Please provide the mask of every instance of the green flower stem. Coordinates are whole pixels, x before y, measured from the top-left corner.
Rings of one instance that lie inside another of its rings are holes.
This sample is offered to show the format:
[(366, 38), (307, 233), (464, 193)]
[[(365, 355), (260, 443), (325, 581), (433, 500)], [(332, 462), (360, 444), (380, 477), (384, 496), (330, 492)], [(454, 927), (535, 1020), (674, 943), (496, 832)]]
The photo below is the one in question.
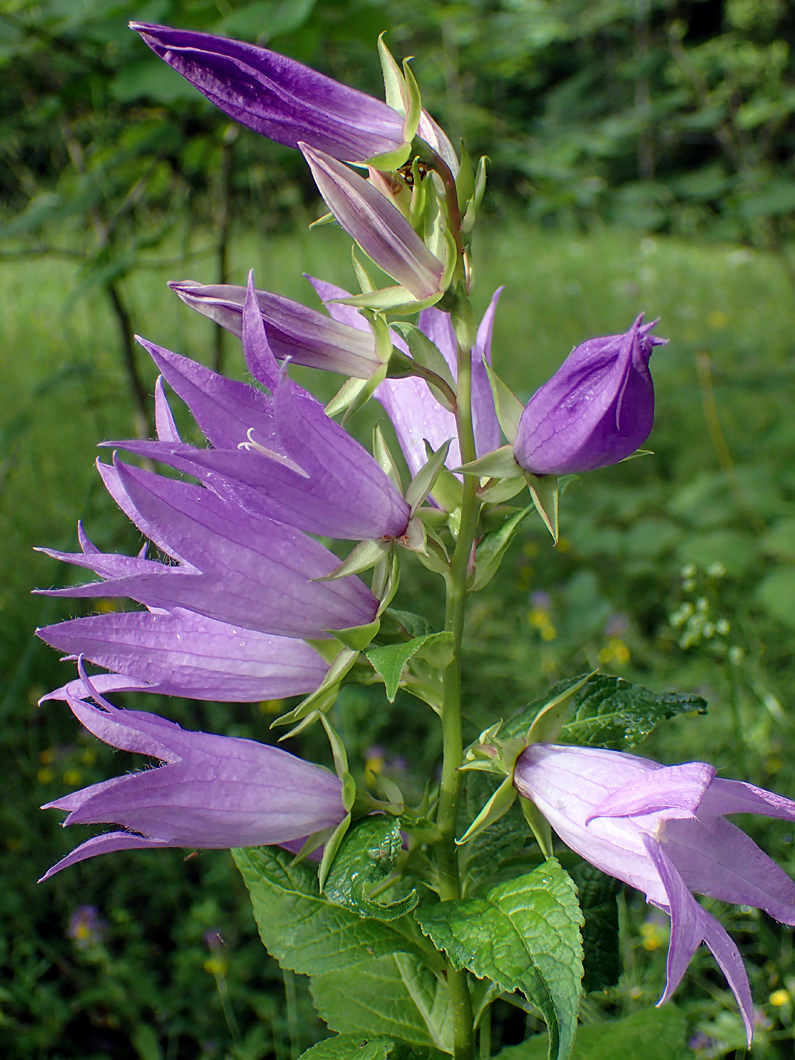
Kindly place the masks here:
[[(460, 899), (461, 891), (457, 850), (455, 841), (460, 793), (460, 767), (463, 754), (461, 711), (461, 657), (469, 567), (478, 523), (479, 505), (475, 492), (477, 483), (473, 476), (465, 476), (461, 520), (447, 585), (445, 628), (454, 635), (453, 659), (444, 672), (442, 712), (443, 760), (437, 821), (441, 836), (437, 849), (440, 897), (443, 901)], [(474, 1053), (473, 1014), (466, 972), (450, 969), (447, 974), (454, 1015), (454, 1055), (457, 1060), (472, 1060)], [(458, 347), (457, 423), (462, 462), (468, 462), (476, 458), (471, 412), (471, 371), (470, 350)]]

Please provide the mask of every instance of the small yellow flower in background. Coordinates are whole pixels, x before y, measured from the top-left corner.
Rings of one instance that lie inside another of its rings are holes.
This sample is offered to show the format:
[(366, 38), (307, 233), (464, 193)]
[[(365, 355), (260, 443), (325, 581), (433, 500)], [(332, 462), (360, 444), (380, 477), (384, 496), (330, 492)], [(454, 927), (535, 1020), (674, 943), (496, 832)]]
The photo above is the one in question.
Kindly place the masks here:
[(627, 664), (630, 659), (630, 651), (627, 645), (623, 641), (616, 637), (610, 637), (607, 642), (600, 650), (598, 654), (599, 662), (605, 666), (622, 666)]
[(120, 601), (113, 598), (105, 598), (97, 600), (96, 609), (99, 613), (106, 614), (116, 612), (121, 610), (121, 605)]
[(63, 776), (63, 782), (68, 786), (76, 786), (81, 782), (82, 776), (82, 771), (76, 768), (71, 768), (64, 771)]
[(792, 999), (788, 990), (782, 988), (774, 991), (769, 998), (769, 1003), (774, 1007), (782, 1007), (790, 1003)]
[(260, 713), (268, 715), (277, 715), (283, 710), (284, 702), (282, 699), (274, 699), (270, 700), (265, 700), (258, 703), (257, 707)]
[(374, 746), (369, 748), (366, 754), (365, 765), (365, 775), (368, 783), (373, 782), (376, 776), (384, 771), (385, 759), (385, 752), (383, 748), (379, 746)]
[(204, 961), (203, 967), (205, 971), (214, 976), (224, 976), (228, 969), (228, 962), (225, 957), (219, 954), (215, 954)]
[(51, 783), (54, 775), (52, 769), (45, 767), (39, 770), (37, 774), (37, 779), (40, 784), (45, 785)]
[(648, 952), (652, 952), (662, 947), (667, 946), (670, 934), (668, 924), (663, 918), (653, 915), (645, 920), (640, 927), (643, 948)]
[(715, 309), (710, 312), (707, 317), (707, 322), (709, 327), (715, 330), (720, 330), (726, 327), (729, 321), (728, 315), (721, 310)]

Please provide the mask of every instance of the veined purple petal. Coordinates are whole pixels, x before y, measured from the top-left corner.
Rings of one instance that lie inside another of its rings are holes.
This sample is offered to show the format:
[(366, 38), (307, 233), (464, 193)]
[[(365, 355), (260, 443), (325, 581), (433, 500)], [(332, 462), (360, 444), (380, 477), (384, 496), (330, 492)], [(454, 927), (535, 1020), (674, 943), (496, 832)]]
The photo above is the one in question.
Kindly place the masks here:
[(627, 333), (589, 340), (575, 349), (552, 377), (530, 399), (521, 418), (514, 446), (514, 455), (519, 465), (535, 475), (559, 475), (589, 471), (616, 463), (631, 455), (647, 438), (653, 425), (654, 407), (653, 385), (648, 365), (653, 348), (665, 342), (649, 334), (652, 324), (641, 326), (642, 314)]
[(83, 725), (110, 745), (151, 755), (166, 763), (157, 768), (104, 781), (51, 802), (44, 807), (69, 810), (65, 824), (115, 822), (130, 830), (93, 838), (58, 863), (45, 875), (44, 879), (79, 860), (102, 853), (141, 846), (211, 848), (280, 844), (337, 826), (344, 815), (339, 778), (280, 749), (248, 740), (190, 731), (154, 715), (118, 710), (102, 699), (102, 707), (70, 697), (69, 705)]
[(277, 142), (294, 147), (303, 141), (339, 159), (362, 163), (374, 157), (404, 147), (403, 117), (385, 104), (366, 94), (343, 85), (294, 60), (257, 46), (212, 35), (131, 21), (131, 26), (154, 52), (195, 86), (213, 103), (232, 118)]
[(182, 566), (171, 567), (139, 558), (90, 554), (85, 556), (47, 552), (66, 561), (91, 568), (109, 581), (48, 591), (50, 595), (77, 596), (128, 596), (147, 606), (169, 610), (180, 607), (232, 625), (301, 639), (323, 636), (326, 631), (369, 623), (374, 619), (378, 601), (357, 577), (350, 576), (329, 582), (312, 581), (331, 573), (340, 562), (333, 554), (305, 535), (280, 523), (251, 515), (202, 488), (118, 464), (104, 468), (103, 477), (113, 495), (137, 526), (168, 554), (180, 559)]
[[(365, 320), (354, 310), (364, 327), (360, 328), (336, 321), (325, 314), (287, 298), (257, 289), (256, 296), (265, 327), (268, 341), (276, 358), (280, 360), (288, 357), (296, 364), (338, 372), (357, 378), (368, 378), (381, 363), (376, 353), (375, 339)], [(243, 332), (243, 310), (246, 299), (246, 287), (230, 285), (203, 285), (195, 281), (187, 280), (168, 284), (186, 304), (240, 337)]]
[(313, 692), (321, 683), (329, 667), (315, 651), (301, 640), (274, 636), (232, 626), (179, 608), (172, 612), (127, 612), (102, 614), (66, 621), (37, 630), (38, 636), (57, 650), (83, 656), (95, 664), (142, 681), (149, 691), (171, 696), (234, 702), (254, 702)]
[(594, 808), (588, 822), (598, 817), (618, 817), (641, 816), (654, 813), (660, 820), (681, 817), (691, 818), (695, 817), (703, 797), (715, 776), (716, 771), (714, 767), (705, 763), (694, 762), (676, 766), (665, 767), (645, 773), (641, 778), (634, 778), (613, 791)]
[(320, 192), (337, 221), (375, 263), (419, 300), (440, 295), (444, 265), (426, 246), (400, 211), (366, 180), (327, 154), (314, 150), (307, 144), (301, 144), (301, 149), (309, 165)]

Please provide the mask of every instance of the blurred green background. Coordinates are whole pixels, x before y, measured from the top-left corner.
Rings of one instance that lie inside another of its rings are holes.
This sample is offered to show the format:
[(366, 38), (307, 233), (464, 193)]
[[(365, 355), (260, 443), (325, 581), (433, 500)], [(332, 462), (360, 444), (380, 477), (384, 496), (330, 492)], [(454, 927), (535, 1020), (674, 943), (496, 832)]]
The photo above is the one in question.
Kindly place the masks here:
[[(500, 575), (471, 604), (467, 701), (471, 736), (565, 677), (600, 666), (659, 691), (697, 690), (710, 701), (709, 716), (678, 719), (644, 749), (668, 763), (703, 756), (724, 772), (795, 796), (791, 710), (795, 621), (795, 358), (795, 170), (795, 13), (786, 0), (404, 0), (399, 6), (379, 0), (150, 0), (1, 0), (0, 5), (0, 541), (0, 705), (3, 739), (0, 1050), (8, 1058), (181, 1060), (194, 1057), (293, 1058), (322, 1035), (302, 980), (280, 971), (258, 944), (245, 892), (226, 853), (131, 852), (82, 864), (37, 889), (34, 880), (90, 831), (59, 832), (56, 813), (39, 814), (41, 802), (142, 764), (83, 735), (62, 704), (35, 705), (69, 673), (31, 631), (92, 605), (30, 596), (31, 587), (63, 584), (73, 573), (31, 549), (37, 545), (72, 550), (78, 517), (101, 548), (128, 552), (141, 542), (102, 491), (93, 466), (97, 441), (147, 431), (154, 372), (132, 342), (133, 332), (243, 378), (238, 344), (173, 298), (166, 279), (242, 282), (252, 266), (259, 287), (314, 303), (302, 271), (348, 286), (354, 283), (345, 236), (329, 228), (307, 231), (320, 207), (299, 155), (234, 127), (125, 28), (130, 18), (206, 30), (267, 44), (377, 96), (381, 90), (375, 40), (383, 29), (395, 56), (411, 55), (427, 109), (474, 154), (491, 157), (485, 219), (475, 243), (476, 307), (483, 311), (495, 287), (505, 283), (492, 348), (497, 369), (525, 400), (585, 337), (624, 331), (640, 310), (662, 318), (657, 330), (672, 341), (653, 355), (658, 412), (648, 458), (589, 475), (565, 493), (559, 548), (535, 522), (514, 546)], [(360, 772), (381, 769), (412, 793), (434, 772), (437, 749), (423, 707), (407, 696), (389, 714), (377, 689), (348, 688), (334, 710)], [(753, 910), (720, 912), (747, 959), (759, 1012), (756, 1057), (792, 1058), (795, 967), (790, 933)], [(623, 978), (608, 999), (587, 999), (583, 1013), (626, 1014), (654, 1003), (663, 987), (667, 924), (627, 894)], [(740, 1018), (709, 955), (699, 955), (679, 992), (693, 1057), (742, 1056)], [(273, 705), (231, 706), (151, 699), (143, 704), (186, 725), (269, 740)], [(752, 832), (789, 872), (795, 869), (789, 826), (755, 820)], [(420, 568), (407, 565), (399, 605), (422, 610), (435, 588)], [(311, 732), (295, 750), (323, 760), (323, 742)], [(505, 1044), (521, 1040), (525, 1024), (513, 1018), (500, 1031)], [(301, 381), (329, 397), (332, 382), (304, 371)], [(366, 438), (372, 414), (353, 425)]]

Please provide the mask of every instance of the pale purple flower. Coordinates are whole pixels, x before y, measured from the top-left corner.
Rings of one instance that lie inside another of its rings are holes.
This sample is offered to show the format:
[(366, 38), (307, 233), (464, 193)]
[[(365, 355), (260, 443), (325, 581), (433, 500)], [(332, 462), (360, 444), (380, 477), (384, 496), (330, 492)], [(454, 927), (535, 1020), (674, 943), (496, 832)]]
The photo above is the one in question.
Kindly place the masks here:
[(667, 983), (658, 1005), (669, 999), (678, 985), (698, 944), (704, 940), (721, 968), (739, 1004), (750, 1046), (753, 1030), (753, 1007), (747, 976), (738, 949), (722, 925), (693, 898), (691, 891), (728, 902), (760, 908), (782, 923), (795, 926), (795, 883), (746, 834), (723, 818), (730, 813), (754, 813), (795, 821), (795, 802), (743, 782), (719, 779), (713, 766), (696, 762), (669, 767), (624, 753), (602, 749), (532, 744), (517, 759), (513, 783), (521, 795), (533, 801), (565, 844), (596, 867), (645, 893), (646, 900), (671, 916), (671, 934), (667, 966)]
[[(164, 414), (167, 436), (156, 442), (127, 441), (119, 444), (131, 452), (157, 459), (198, 477), (215, 492), (240, 504), (246, 511), (274, 519), (310, 533), (355, 540), (397, 538), (406, 532), (410, 513), (408, 503), (371, 455), (326, 414), (322, 405), (304, 389), (291, 381), (273, 358), (257, 306), (252, 280), (242, 318), (244, 351), (251, 372), (272, 389), (273, 397), (251, 386), (222, 377), (199, 364), (141, 340), (169, 384), (187, 404), (212, 448), (202, 450), (181, 442)], [(158, 405), (166, 399), (158, 393)]]
[[(425, 441), (436, 451), (448, 440), (453, 439), (445, 463), (450, 469), (459, 466), (461, 461), (455, 416), (440, 404), (423, 379), (409, 377), (397, 379), (385, 379), (377, 388), (374, 395), (384, 407), (392, 423), (411, 474), (415, 475), (428, 459)], [(481, 321), (471, 353), (472, 377), (471, 398), (476, 451), (478, 457), (483, 456), (499, 447), (501, 437), (491, 388), (485, 365), (491, 361), (491, 345), (494, 319), (498, 301), (504, 288), (500, 286), (495, 292)], [(432, 307), (420, 313), (418, 326), (438, 347), (455, 377), (457, 373), (456, 341), (449, 314)], [(359, 313), (351, 307), (336, 303), (334, 299), (346, 297), (347, 292), (323, 281), (310, 279), (333, 318), (354, 327), (365, 326)], [(392, 334), (393, 344), (404, 352), (409, 351), (398, 335)]]
[(367, 624), (374, 620), (379, 602), (358, 578), (351, 576), (331, 581), (316, 581), (331, 573), (340, 564), (336, 556), (301, 532), (261, 515), (252, 515), (233, 502), (225, 500), (204, 487), (164, 477), (117, 462), (112, 465), (97, 465), (106, 487), (125, 513), (173, 562), (168, 564), (137, 556), (101, 553), (80, 530), (82, 553), (72, 554), (43, 549), (51, 557), (95, 571), (103, 580), (44, 592), (67, 597), (129, 597), (150, 608), (171, 611), (180, 607), (220, 622), (279, 636), (305, 638), (321, 637), (331, 630)]
[[(275, 357), (280, 360), (288, 357), (296, 364), (342, 373), (348, 376), (366, 379), (381, 365), (372, 331), (362, 317), (358, 317), (364, 327), (356, 327), (336, 321), (325, 314), (287, 298), (256, 289), (255, 296), (264, 323), (268, 341)], [(247, 287), (230, 285), (204, 285), (191, 280), (168, 283), (187, 305), (213, 320), (240, 338), (243, 331), (243, 311), (247, 295)]]
[[(194, 699), (234, 702), (254, 702), (310, 693), (321, 685), (329, 666), (314, 649), (300, 639), (272, 635), (218, 621), (177, 607), (172, 611), (109, 612), (65, 621), (36, 630), (38, 636), (56, 650), (83, 657), (119, 675), (125, 688)], [(63, 698), (63, 689), (43, 698)]]
[(202, 92), (215, 105), (238, 122), (279, 143), (295, 147), (302, 141), (341, 160), (361, 163), (406, 146), (403, 116), (377, 99), (342, 84), (294, 60), (260, 47), (209, 34), (132, 21), (130, 25), (155, 53)]
[(655, 322), (644, 325), (640, 315), (627, 333), (591, 339), (574, 349), (558, 370), (531, 398), (522, 415), (514, 445), (514, 456), (519, 466), (536, 475), (563, 475), (593, 470), (617, 463), (629, 456), (644, 443), (652, 429), (654, 413), (654, 390), (648, 365), (653, 348), (668, 341), (649, 335)]
[(100, 706), (73, 695), (68, 697), (70, 708), (86, 729), (109, 745), (158, 759), (164, 765), (100, 782), (42, 806), (69, 811), (64, 825), (115, 823), (123, 828), (88, 839), (47, 871), (42, 881), (74, 863), (103, 853), (136, 848), (226, 848), (289, 843), (336, 826), (345, 817), (339, 778), (278, 748), (244, 739), (191, 731), (153, 714), (114, 708), (86, 678), (86, 690)]
[(309, 165), (319, 190), (331, 212), (342, 227), (375, 263), (419, 300), (438, 297), (443, 293), (442, 282), (444, 264), (428, 248), (399, 209), (368, 181), (328, 154), (312, 149), (308, 144), (301, 144), (301, 149)]
[(86, 950), (101, 945), (107, 930), (107, 924), (101, 917), (97, 908), (92, 905), (80, 905), (74, 911), (70, 917), (66, 936), (73, 940), (78, 950)]

